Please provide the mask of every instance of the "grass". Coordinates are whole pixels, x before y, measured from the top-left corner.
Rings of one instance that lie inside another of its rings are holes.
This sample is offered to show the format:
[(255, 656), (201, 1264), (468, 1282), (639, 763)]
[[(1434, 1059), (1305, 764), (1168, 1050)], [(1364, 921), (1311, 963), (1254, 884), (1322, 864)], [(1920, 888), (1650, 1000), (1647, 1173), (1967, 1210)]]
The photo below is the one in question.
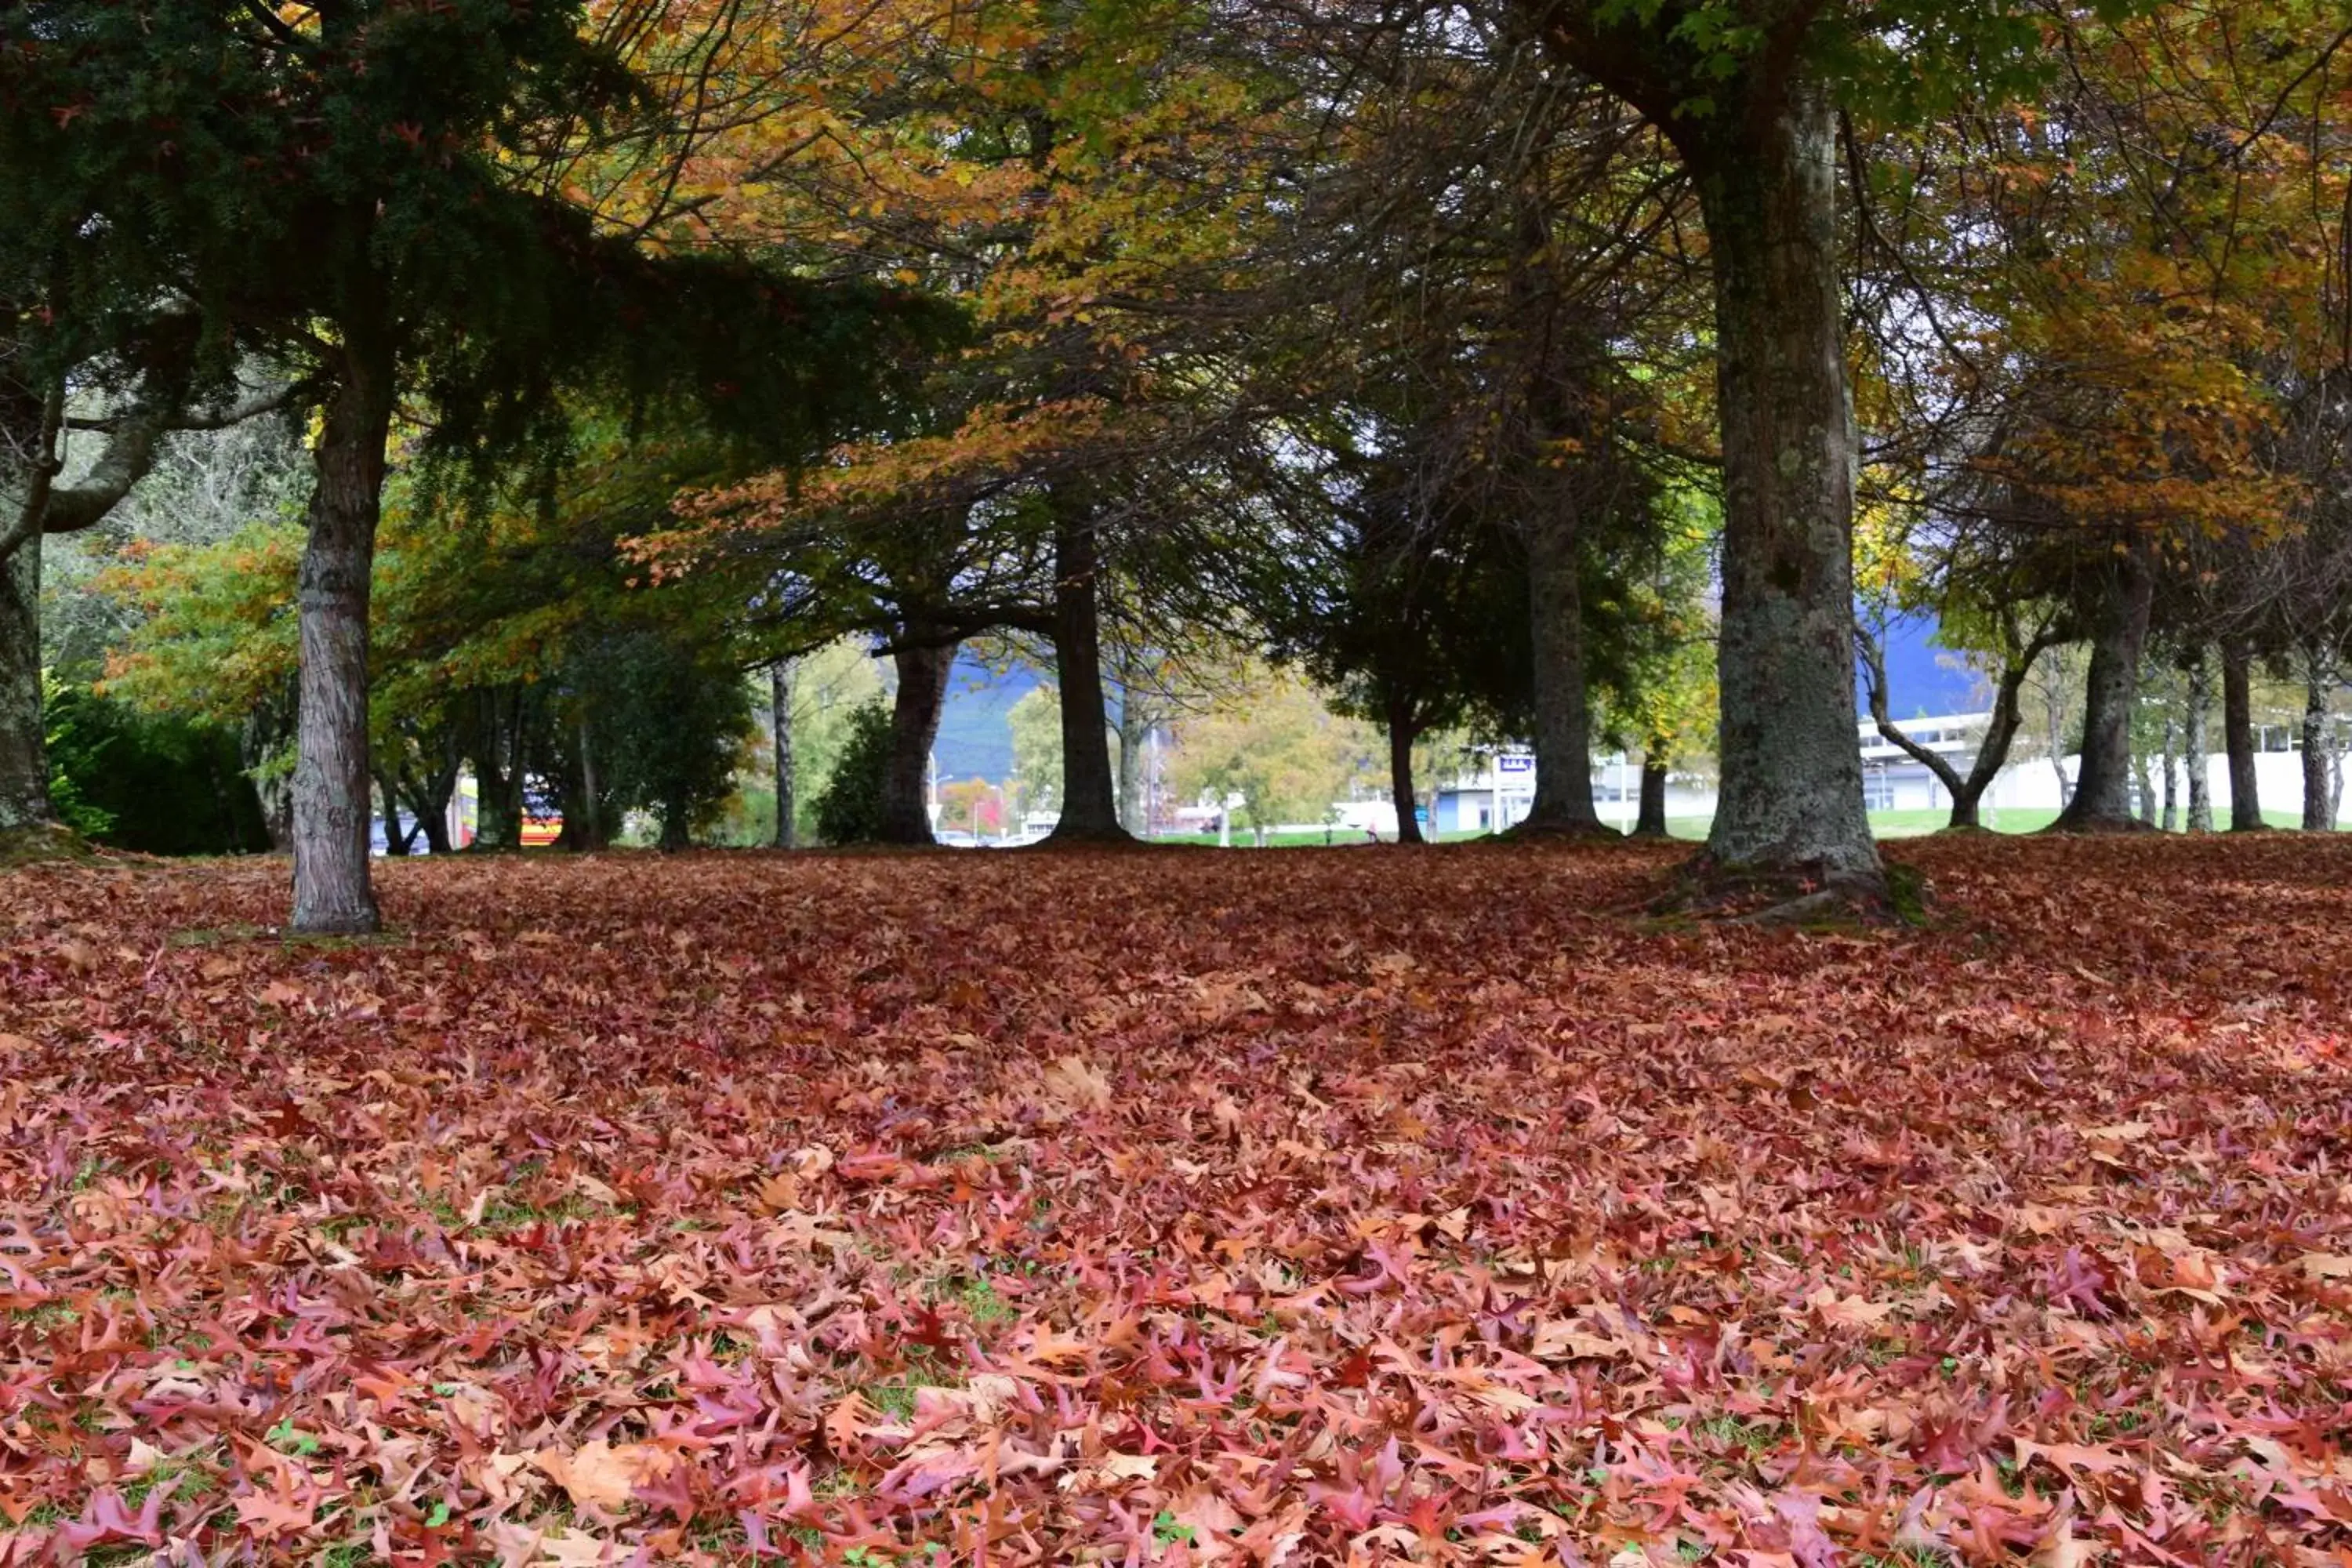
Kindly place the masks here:
[[(1940, 831), (1949, 824), (1948, 808), (1884, 810), (1868, 813), (1873, 833), (1881, 839), (1914, 838)], [(2026, 835), (2044, 829), (2058, 816), (2055, 807), (1985, 807), (1979, 811), (1986, 829), (2004, 835)], [(1690, 842), (1705, 842), (1711, 826), (1712, 816), (1669, 816), (1666, 826), (1670, 838)], [(1305, 831), (1269, 834), (1265, 847), (1323, 847), (1328, 842), (1321, 828)], [(1168, 834), (1159, 838), (1163, 843), (1216, 847), (1214, 834)], [(1437, 843), (1466, 842), (1492, 837), (1486, 830), (1454, 830), (1430, 836)], [(2264, 811), (2264, 821), (2273, 828), (2297, 829), (2301, 823), (2296, 813)], [(1330, 847), (1345, 847), (1365, 843), (1360, 831), (1334, 826), (1328, 841)], [(1231, 847), (1255, 847), (1253, 836), (1237, 825)], [(1602, 819), (1613, 826), (1622, 824), (1622, 808), (1612, 807), (1602, 812)], [(2226, 800), (2217, 803), (2217, 816), (2226, 824)]]

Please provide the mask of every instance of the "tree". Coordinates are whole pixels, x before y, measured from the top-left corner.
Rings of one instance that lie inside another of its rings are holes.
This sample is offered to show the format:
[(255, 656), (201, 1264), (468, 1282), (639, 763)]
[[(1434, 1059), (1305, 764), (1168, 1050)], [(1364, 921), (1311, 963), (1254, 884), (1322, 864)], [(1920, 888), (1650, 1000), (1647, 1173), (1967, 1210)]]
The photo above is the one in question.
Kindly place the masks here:
[[(10, 298), (26, 286), (20, 274), (16, 288), (0, 287), (0, 313), (14, 330), (0, 332), (0, 839), (23, 840), (55, 825), (44, 752), (41, 605), (44, 542), (93, 530), (116, 510), (153, 467), (170, 431), (228, 426), (267, 411), (283, 399), (282, 388), (245, 395), (198, 377), (195, 322), (184, 314), (135, 313), (129, 327), (103, 318), (82, 334), (55, 329), (56, 298)], [(89, 432), (98, 444), (94, 457), (68, 468), (67, 437), (71, 430)], [(51, 254), (32, 258), (36, 279), (63, 252), (85, 246), (79, 237), (47, 235)], [(26, 265), (26, 235), (0, 251), (0, 269)], [(104, 408), (96, 414), (75, 406), (93, 390)], [(13, 217), (0, 207), (0, 229)]]
[(770, 728), (775, 798), (772, 845), (778, 849), (793, 849), (797, 843), (794, 744), (793, 678), (798, 660), (794, 658), (777, 660), (769, 667)]
[(1007, 711), (1014, 773), (1024, 782), (1029, 801), (1034, 809), (1052, 812), (1059, 808), (1063, 769), (1063, 748), (1058, 695), (1050, 684), (1040, 683), (1017, 700)]
[[(1241, 816), (1260, 835), (1283, 823), (1328, 821), (1335, 803), (1378, 773), (1373, 738), (1361, 724), (1332, 712), (1311, 686), (1289, 675), (1270, 673), (1174, 725), (1175, 742), (1168, 763), (1170, 780), (1179, 798), (1220, 802), (1237, 793), (1242, 798)], [(1398, 804), (1401, 820), (1412, 810), (1410, 799)]]
[(870, 408), (880, 298), (720, 258), (655, 256), (539, 178), (583, 137), (660, 141), (659, 100), (608, 39), (634, 37), (637, 17), (605, 14), (606, 37), (590, 34), (584, 0), (523, 5), (481, 0), (415, 7), (400, 0), (352, 0), (287, 19), (231, 0), (195, 0), (165, 9), (31, 5), (0, 21), (0, 60), (13, 144), (37, 156), (26, 177), (79, 195), (86, 205), (172, 268), (208, 323), (292, 365), (320, 416), (299, 597), (302, 660), (294, 812), (296, 930), (362, 932), (379, 921), (368, 876), (368, 603), (374, 543), (396, 407), (404, 392), (430, 411), (432, 445), (481, 467), (516, 451), (561, 456), (567, 387), (615, 386), (626, 398), (695, 394), (720, 417), (802, 450)]
[(1967, 86), (1990, 98), (2025, 88), (2047, 67), (2035, 12), (2017, 0), (1854, 5), (1786, 4), (1784, 0), (1521, 0), (1565, 58), (1639, 108), (1673, 142), (1696, 184), (1712, 263), (1726, 510), (1720, 643), (1722, 784), (1704, 868), (1714, 878), (1811, 885), (1875, 906), (1885, 902), (1885, 880), (1864, 810), (1859, 756), (1853, 741), (1852, 575), (1854, 440), (1846, 375), (1834, 202), (1839, 112), (1908, 120)]
[(865, 647), (848, 640), (826, 646), (795, 661), (793, 688), (793, 786), (796, 838), (819, 834), (814, 802), (835, 769), (855, 731), (859, 712), (883, 695), (883, 683), (875, 660)]
[(891, 709), (877, 700), (852, 710), (843, 745), (814, 802), (815, 828), (823, 843), (840, 845), (886, 841), (883, 781), (893, 756)]
[(589, 653), (594, 684), (583, 695), (597, 719), (600, 811), (640, 805), (657, 811), (661, 821), (659, 847), (668, 851), (688, 848), (693, 829), (704, 824), (724, 801), (751, 727), (749, 692), (732, 663), (647, 631), (606, 639)]
[(1492, 731), (1524, 701), (1528, 674), (1526, 581), (1500, 532), (1475, 518), (1429, 519), (1408, 478), (1416, 471), (1410, 450), (1364, 460), (1337, 489), (1331, 531), (1312, 553), (1303, 550), (1282, 568), (1265, 607), (1270, 647), (1334, 692), (1339, 710), (1380, 724), (1385, 731), (1400, 842), (1423, 840), (1414, 812), (1413, 747), (1431, 731), (1480, 722)]

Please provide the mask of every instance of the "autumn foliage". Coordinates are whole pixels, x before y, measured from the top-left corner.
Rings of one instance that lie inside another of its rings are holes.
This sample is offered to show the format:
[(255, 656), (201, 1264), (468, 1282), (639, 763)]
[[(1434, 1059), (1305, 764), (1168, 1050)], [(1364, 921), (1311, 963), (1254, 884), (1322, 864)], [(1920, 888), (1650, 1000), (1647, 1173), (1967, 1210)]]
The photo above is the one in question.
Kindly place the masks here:
[(1941, 900), (1935, 930), (1845, 934), (1663, 927), (1629, 913), (1672, 850), (443, 861), (383, 868), (390, 937), (344, 946), (278, 942), (283, 865), (110, 863), (0, 878), (0, 1561), (610, 1562), (1120, 1563), (2343, 1563), (2352, 1552), (2352, 1083), (2345, 1053), (2352, 847), (2279, 841), (1942, 843), (1912, 848)]

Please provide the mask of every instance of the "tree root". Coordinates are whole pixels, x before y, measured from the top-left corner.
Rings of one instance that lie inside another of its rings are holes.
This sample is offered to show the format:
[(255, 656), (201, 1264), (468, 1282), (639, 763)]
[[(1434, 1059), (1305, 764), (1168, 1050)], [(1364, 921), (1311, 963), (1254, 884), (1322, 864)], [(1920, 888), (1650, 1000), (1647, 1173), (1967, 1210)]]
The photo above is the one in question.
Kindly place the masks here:
[(1625, 842), (1628, 835), (1598, 820), (1549, 820), (1530, 816), (1496, 836), (1497, 842), (1518, 843), (1615, 845)]
[(1706, 851), (1678, 868), (1666, 889), (1647, 906), (1647, 913), (1755, 926), (1877, 928), (1924, 924), (1927, 918), (1922, 878), (1910, 868), (1892, 864), (1874, 873), (1813, 868), (1728, 867)]
[(60, 823), (37, 822), (13, 829), (0, 830), (0, 868), (42, 864), (84, 863), (96, 859), (96, 852), (80, 836)]
[(1137, 850), (1161, 847), (1130, 833), (1123, 827), (1064, 829), (1058, 826), (1034, 844), (1024, 846), (1024, 849), (1044, 851), (1074, 849), (1089, 850)]
[(2088, 816), (2069, 820), (2063, 816), (2039, 831), (2045, 834), (2087, 836), (2128, 836), (2158, 832), (2157, 827), (2136, 817)]

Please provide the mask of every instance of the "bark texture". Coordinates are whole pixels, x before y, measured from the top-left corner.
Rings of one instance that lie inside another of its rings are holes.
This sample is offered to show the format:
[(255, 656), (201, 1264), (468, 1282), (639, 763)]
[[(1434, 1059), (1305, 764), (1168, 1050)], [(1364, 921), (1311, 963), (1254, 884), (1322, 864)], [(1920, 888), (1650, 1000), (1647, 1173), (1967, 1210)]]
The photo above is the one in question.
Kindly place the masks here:
[(1726, 502), (1719, 651), (1721, 790), (1707, 849), (1714, 872), (1736, 879), (1790, 878), (1839, 886), (1876, 903), (1886, 900), (1885, 874), (1865, 815), (1853, 722), (1852, 515), (1855, 446), (1843, 367), (1843, 331), (1837, 282), (1833, 113), (1819, 84), (1791, 82), (1773, 111), (1720, 134), (1697, 179), (1713, 264)]
[(931, 748), (936, 739), (957, 645), (949, 642), (939, 646), (900, 648), (893, 657), (898, 681), (892, 714), (891, 756), (885, 778), (881, 842), (897, 845), (925, 846), (935, 843), (927, 805), (927, 784)]
[(1668, 837), (1665, 809), (1669, 771), (1663, 758), (1644, 754), (1640, 780), (1638, 811), (1633, 837), (1639, 838), (1663, 839)]
[(2223, 725), (2230, 786), (2230, 831), (2261, 831), (2266, 827), (2260, 806), (2251, 701), (2252, 647), (2242, 642), (2231, 641), (2222, 644)]
[(1612, 835), (1594, 806), (1591, 779), (1591, 716), (1585, 679), (1576, 515), (1565, 498), (1537, 492), (1546, 503), (1525, 529), (1529, 576), (1532, 741), (1536, 767), (1536, 791), (1528, 816), (1514, 830), (1521, 835)]
[(2187, 831), (2195, 835), (2212, 831), (2209, 768), (2210, 686), (2209, 663), (2205, 649), (2198, 647), (2187, 667), (2187, 693), (2185, 720), (2187, 764)]
[(360, 346), (346, 353), (342, 381), (329, 400), (315, 458), (315, 484), (309, 510), (308, 538), (298, 581), (300, 660), (298, 760), (293, 793), (294, 930), (304, 933), (354, 934), (376, 931), (381, 921), (369, 877), (368, 614), (373, 549), (394, 399), (390, 358)]
[(1055, 640), (1063, 760), (1061, 808), (1051, 841), (1125, 842), (1129, 837), (1118, 820), (1117, 783), (1110, 758), (1108, 715), (1102, 688), (1098, 588), (1100, 573), (1095, 524), (1091, 517), (1057, 508), (1055, 529)]
[(2333, 735), (2329, 702), (2335, 682), (2333, 661), (2324, 648), (2315, 647), (2305, 649), (2306, 701), (2301, 723), (2303, 795), (2301, 826), (2304, 831), (2333, 831), (2335, 805), (2330, 765), (2333, 749)]
[(772, 841), (774, 848), (786, 849), (796, 847), (794, 770), (792, 687), (795, 660), (782, 658), (770, 667), (772, 735), (775, 767), (776, 814)]
[(2146, 541), (2137, 541), (2108, 567), (2100, 586), (2087, 672), (2083, 739), (2074, 795), (2049, 830), (2057, 832), (2118, 831), (2144, 826), (2133, 814), (2130, 726), (2153, 597), (2154, 580)]
[(0, 559), (0, 837), (47, 828), (54, 823), (45, 746), (38, 605), (41, 557), (39, 535), (34, 532)]
[(1425, 842), (1416, 813), (1417, 805), (1412, 752), (1416, 735), (1409, 721), (1398, 715), (1392, 703), (1387, 732), (1388, 734), (1392, 798), (1396, 805), (1398, 843), (1417, 844)]

